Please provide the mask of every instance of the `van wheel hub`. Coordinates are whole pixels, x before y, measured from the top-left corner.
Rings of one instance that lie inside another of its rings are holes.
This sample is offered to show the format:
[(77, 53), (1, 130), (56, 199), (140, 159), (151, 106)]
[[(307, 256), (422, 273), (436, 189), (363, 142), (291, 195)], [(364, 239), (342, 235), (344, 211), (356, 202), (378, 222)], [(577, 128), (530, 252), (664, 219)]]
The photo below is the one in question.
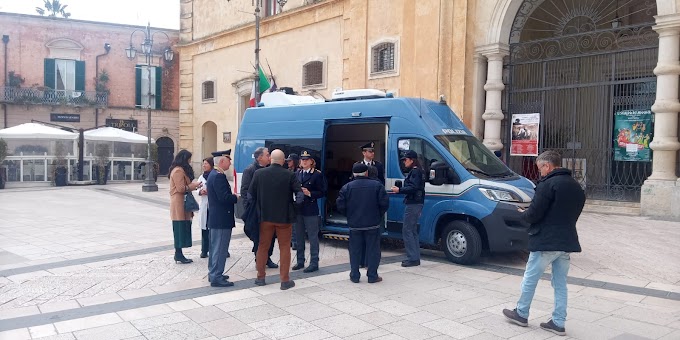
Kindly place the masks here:
[(457, 230), (456, 230), (449, 233), (447, 239), (447, 247), (450, 253), (458, 257), (463, 256), (467, 251), (467, 241), (464, 234)]

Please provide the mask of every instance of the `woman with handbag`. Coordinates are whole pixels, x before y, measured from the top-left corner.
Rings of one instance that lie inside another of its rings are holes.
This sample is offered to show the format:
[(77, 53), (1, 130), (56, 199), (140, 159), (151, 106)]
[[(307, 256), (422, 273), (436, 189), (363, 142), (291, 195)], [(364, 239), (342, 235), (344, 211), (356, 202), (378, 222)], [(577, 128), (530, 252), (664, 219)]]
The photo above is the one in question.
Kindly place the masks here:
[[(170, 180), (170, 211), (173, 228), (174, 244), (175, 252), (174, 259), (177, 263), (188, 264), (194, 261), (186, 258), (182, 252), (182, 248), (192, 247), (191, 227), (193, 212), (198, 210), (198, 206), (191, 192), (203, 186), (201, 182), (192, 182), (194, 178), (194, 173), (190, 163), (192, 153), (186, 150), (181, 150), (175, 157), (170, 167), (170, 172), (168, 176)], [(191, 209), (192, 210), (186, 210), (185, 205)]]
[(201, 228), (202, 235), (201, 252), (200, 257), (205, 259), (208, 255), (209, 247), (209, 231), (207, 227), (208, 219), (208, 207), (209, 205), (206, 185), (208, 176), (214, 167), (214, 161), (213, 157), (208, 157), (203, 160), (202, 166), (204, 173), (197, 179), (203, 186), (197, 190), (199, 196), (201, 196), (200, 208), (198, 216), (199, 225)]

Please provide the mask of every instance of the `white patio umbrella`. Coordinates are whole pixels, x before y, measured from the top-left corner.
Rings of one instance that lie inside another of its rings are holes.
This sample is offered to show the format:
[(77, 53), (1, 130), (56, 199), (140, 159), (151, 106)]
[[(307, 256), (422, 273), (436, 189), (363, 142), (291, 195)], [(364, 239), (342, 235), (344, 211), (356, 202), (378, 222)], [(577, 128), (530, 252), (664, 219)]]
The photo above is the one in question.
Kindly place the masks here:
[(73, 140), (78, 138), (78, 134), (37, 123), (26, 123), (20, 125), (0, 130), (0, 138), (7, 139), (50, 139)]
[[(83, 132), (85, 140), (94, 141), (107, 141), (114, 142), (137, 143), (141, 144), (143, 143), (147, 143), (147, 136), (142, 135), (135, 133), (112, 127), (103, 127), (96, 129)], [(153, 138), (151, 141), (154, 142)]]

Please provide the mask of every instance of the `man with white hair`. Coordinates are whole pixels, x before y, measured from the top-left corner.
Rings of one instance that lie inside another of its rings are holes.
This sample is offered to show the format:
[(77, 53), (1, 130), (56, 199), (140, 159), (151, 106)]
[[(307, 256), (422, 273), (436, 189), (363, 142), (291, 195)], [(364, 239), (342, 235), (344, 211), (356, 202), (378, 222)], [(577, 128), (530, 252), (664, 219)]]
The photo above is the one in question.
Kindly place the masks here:
[(381, 256), (380, 247), (381, 234), (380, 229), (381, 220), (389, 206), (389, 198), (382, 183), (369, 177), (369, 167), (363, 163), (355, 163), (352, 169), (355, 179), (342, 187), (336, 202), (339, 212), (346, 214), (350, 232), (349, 240), (350, 258), (350, 280), (355, 283), (359, 283), (360, 277), (359, 269), (363, 247), (366, 258), (368, 283), (374, 283), (383, 281), (377, 271)]
[(291, 248), (292, 224), (296, 217), (293, 198), (295, 194), (295, 202), (303, 202), (304, 196), (300, 183), (295, 174), (284, 167), (285, 156), (282, 150), (272, 150), (271, 157), (271, 166), (255, 171), (249, 190), (249, 195), (256, 205), (260, 216), (260, 239), (256, 257), (257, 278), (255, 284), (261, 286), (265, 285), (265, 266), (268, 255), (268, 246), (273, 235), (277, 235), (280, 251), (280, 270), (281, 290), (286, 290), (295, 286), (294, 281), (289, 278), (291, 259)]

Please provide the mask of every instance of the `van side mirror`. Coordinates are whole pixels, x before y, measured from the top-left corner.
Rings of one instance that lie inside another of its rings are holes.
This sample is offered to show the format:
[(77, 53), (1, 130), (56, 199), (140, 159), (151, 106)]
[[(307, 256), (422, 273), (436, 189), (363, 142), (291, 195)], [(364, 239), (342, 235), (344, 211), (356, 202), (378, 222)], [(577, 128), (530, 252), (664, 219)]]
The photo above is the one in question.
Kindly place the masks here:
[(439, 186), (445, 184), (459, 184), (461, 183), (460, 179), (454, 170), (446, 163), (441, 161), (437, 161), (432, 163), (430, 167), (429, 181), (431, 185)]

